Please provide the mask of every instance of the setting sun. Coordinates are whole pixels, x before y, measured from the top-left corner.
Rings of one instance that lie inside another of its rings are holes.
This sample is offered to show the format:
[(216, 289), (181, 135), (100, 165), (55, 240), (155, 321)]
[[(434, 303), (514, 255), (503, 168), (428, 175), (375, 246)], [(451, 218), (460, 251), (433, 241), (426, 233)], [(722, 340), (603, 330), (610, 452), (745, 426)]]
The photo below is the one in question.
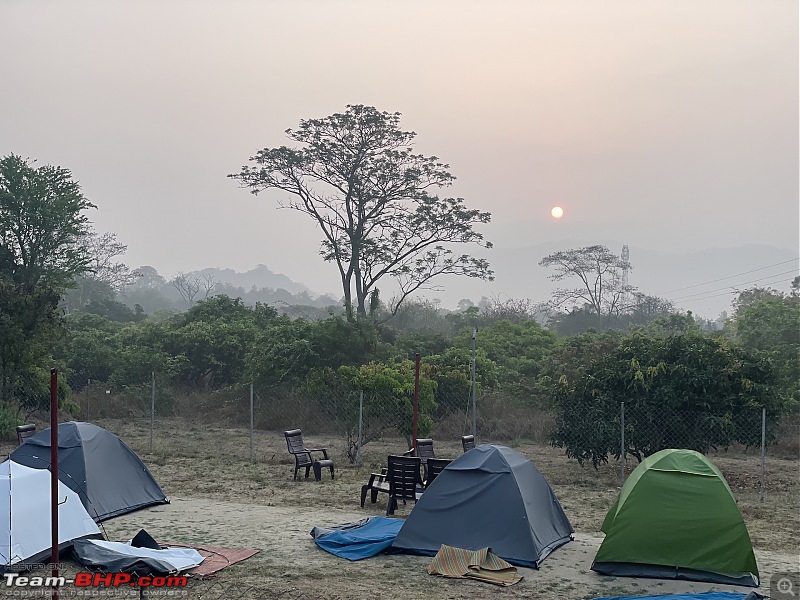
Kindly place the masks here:
[(556, 206), (551, 209), (551, 214), (553, 218), (559, 219), (563, 216), (564, 212), (562, 208), (558, 206)]

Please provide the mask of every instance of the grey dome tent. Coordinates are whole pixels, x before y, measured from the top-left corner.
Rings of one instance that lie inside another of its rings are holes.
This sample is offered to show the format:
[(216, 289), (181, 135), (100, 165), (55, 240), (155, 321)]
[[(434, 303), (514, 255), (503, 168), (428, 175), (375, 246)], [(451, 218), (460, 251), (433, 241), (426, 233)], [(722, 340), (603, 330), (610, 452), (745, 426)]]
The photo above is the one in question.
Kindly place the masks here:
[(531, 462), (517, 452), (505, 446), (482, 445), (458, 457), (443, 470), (417, 502), (399, 532), (390, 551), (434, 556), (442, 544), (475, 551), (489, 546), (496, 554), (512, 564), (537, 568), (550, 553), (572, 539), (573, 529), (549, 484)]
[[(59, 479), (78, 494), (88, 513), (98, 522), (150, 506), (169, 502), (162, 490), (140, 458), (116, 435), (98, 426), (83, 422), (65, 422), (58, 426)], [(50, 429), (46, 429), (31, 437), (11, 454), (11, 461), (36, 469), (48, 469), (50, 465)]]

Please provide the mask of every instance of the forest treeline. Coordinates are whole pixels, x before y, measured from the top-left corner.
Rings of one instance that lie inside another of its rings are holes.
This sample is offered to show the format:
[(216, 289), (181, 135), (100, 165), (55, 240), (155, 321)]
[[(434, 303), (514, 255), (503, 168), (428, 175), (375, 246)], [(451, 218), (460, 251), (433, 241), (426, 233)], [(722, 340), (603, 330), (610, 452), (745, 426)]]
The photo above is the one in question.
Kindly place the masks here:
[[(473, 392), (506, 399), (506, 405), (550, 411), (557, 425), (551, 440), (580, 460), (603, 461), (614, 448), (596, 432), (612, 431), (620, 401), (639, 408), (652, 425), (669, 409), (703, 424), (684, 445), (702, 450), (735, 442), (753, 444), (752, 430), (740, 425), (765, 409), (772, 424), (798, 408), (800, 301), (796, 276), (790, 293), (755, 288), (737, 293), (733, 312), (711, 323), (676, 310), (672, 304), (627, 285), (628, 260), (599, 245), (563, 250), (540, 259), (559, 286), (548, 301), (464, 299), (453, 312), (420, 297), (434, 277), (449, 275), (492, 279), (489, 261), (454, 252), (459, 243), (492, 247), (475, 228), (490, 221), (490, 214), (466, 208), (463, 199), (439, 197), (431, 192), (455, 179), (437, 158), (412, 154), (413, 133), (399, 130), (399, 116), (359, 105), (326, 119), (304, 121), (290, 137), (307, 149), (264, 149), (234, 178), (255, 193), (275, 187), (298, 197), (287, 205), (315, 219), (327, 236), (320, 256), (338, 269), (342, 279), (342, 300), (312, 297), (305, 291), (268, 290), (283, 296), (265, 298), (215, 279), (212, 273), (179, 274), (168, 282), (151, 267), (132, 270), (119, 259), (127, 247), (112, 233), (96, 233), (86, 213), (95, 208), (66, 168), (36, 163), (13, 154), (0, 158), (0, 433), (8, 435), (21, 420), (48, 406), (50, 369), (58, 368), (62, 408), (78, 413), (74, 396), (91, 383), (101, 383), (109, 395), (143, 395), (157, 375), (163, 400), (236, 390), (252, 384), (263, 390), (289, 390), (306, 398), (338, 398), (342, 403), (336, 418), (352, 431), (354, 393), (366, 394), (367, 410), (379, 431), (392, 425), (407, 435), (409, 403), (414, 386), (414, 356), (422, 356), (420, 433), (447, 417), (448, 398), (466, 399)], [(640, 456), (670, 441), (651, 426), (640, 426), (650, 432), (627, 451)], [(377, 284), (394, 280), (398, 295), (384, 299)], [(335, 188), (331, 197), (313, 187), (320, 182)]]

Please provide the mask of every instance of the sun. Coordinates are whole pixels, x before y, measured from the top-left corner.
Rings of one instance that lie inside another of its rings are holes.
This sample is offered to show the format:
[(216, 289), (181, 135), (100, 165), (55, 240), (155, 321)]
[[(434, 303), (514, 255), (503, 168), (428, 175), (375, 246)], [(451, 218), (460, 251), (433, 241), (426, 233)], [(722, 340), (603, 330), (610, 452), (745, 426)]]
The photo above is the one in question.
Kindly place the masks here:
[(552, 208), (550, 212), (552, 217), (556, 219), (560, 219), (563, 216), (564, 212), (562, 208), (558, 206), (556, 206)]

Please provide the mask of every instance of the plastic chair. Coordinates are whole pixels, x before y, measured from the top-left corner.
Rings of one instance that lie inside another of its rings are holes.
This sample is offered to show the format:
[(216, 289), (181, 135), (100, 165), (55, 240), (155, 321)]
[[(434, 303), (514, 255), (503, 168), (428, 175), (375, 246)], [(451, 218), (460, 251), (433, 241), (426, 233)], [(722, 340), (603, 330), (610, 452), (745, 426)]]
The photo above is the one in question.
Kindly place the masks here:
[[(327, 448), (306, 448), (302, 437), (302, 433), (300, 429), (295, 429), (284, 432), (289, 453), (293, 455), (295, 459), (294, 479), (296, 480), (299, 468), (305, 468), (305, 478), (308, 478), (310, 470), (313, 468), (316, 481), (321, 481), (321, 468), (329, 468), (332, 480), (334, 477), (334, 464), (333, 460), (329, 458)], [(322, 453), (322, 459), (314, 459), (311, 453)]]
[(37, 428), (35, 424), (24, 424), (16, 427), (16, 431), (18, 438), (18, 444), (21, 445), (29, 438), (37, 433)]

